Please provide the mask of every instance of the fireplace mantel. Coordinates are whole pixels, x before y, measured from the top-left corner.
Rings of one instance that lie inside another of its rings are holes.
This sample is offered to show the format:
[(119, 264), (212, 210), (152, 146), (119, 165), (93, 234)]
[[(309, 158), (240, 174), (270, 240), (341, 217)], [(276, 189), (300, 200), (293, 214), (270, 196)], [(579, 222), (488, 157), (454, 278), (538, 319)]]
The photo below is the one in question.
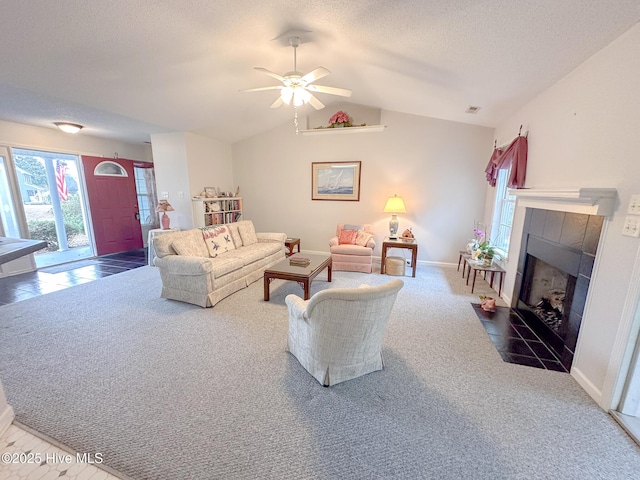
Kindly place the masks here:
[(613, 213), (617, 196), (617, 190), (614, 188), (575, 188), (573, 189), (510, 189), (508, 193), (516, 196), (518, 206), (583, 214), (608, 216)]

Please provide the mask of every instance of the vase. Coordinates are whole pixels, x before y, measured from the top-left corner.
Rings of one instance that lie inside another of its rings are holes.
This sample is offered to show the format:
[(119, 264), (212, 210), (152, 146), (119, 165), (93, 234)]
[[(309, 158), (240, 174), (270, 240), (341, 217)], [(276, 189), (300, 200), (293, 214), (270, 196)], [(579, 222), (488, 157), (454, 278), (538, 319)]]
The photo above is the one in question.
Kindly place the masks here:
[(478, 242), (474, 239), (472, 239), (466, 246), (466, 250), (468, 254), (473, 254), (474, 251), (478, 249)]
[(169, 230), (170, 228), (170, 217), (165, 213), (167, 212), (163, 212), (163, 214), (161, 217), (161, 221), (162, 229), (165, 230)]
[(492, 297), (485, 297), (481, 302), (481, 309), (488, 312), (495, 312), (496, 310), (496, 300)]
[(485, 267), (489, 267), (491, 266), (493, 261), (493, 257), (485, 255), (482, 260), (482, 266)]
[(344, 123), (337, 123), (336, 125), (335, 123), (335, 128), (342, 128), (344, 127)]

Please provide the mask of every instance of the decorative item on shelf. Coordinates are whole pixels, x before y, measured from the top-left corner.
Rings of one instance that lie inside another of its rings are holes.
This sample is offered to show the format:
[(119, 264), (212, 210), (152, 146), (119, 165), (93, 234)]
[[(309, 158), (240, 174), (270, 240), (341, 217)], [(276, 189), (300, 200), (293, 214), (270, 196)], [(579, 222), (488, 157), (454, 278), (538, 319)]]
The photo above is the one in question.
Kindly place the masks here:
[(322, 126), (316, 127), (316, 129), (333, 128), (338, 128), (358, 126), (366, 126), (366, 122), (358, 125), (354, 125), (351, 119), (347, 113), (342, 111), (337, 111), (329, 120), (329, 125), (326, 127)]
[(406, 213), (406, 209), (402, 198), (394, 194), (394, 196), (389, 198), (387, 201), (383, 211), (385, 213), (392, 213), (392, 215), (389, 224), (389, 232), (390, 230), (389, 239), (397, 239), (397, 234), (399, 223), (397, 217), (397, 213)]
[(159, 200), (158, 204), (155, 210), (158, 213), (162, 212), (161, 220), (162, 230), (170, 230), (170, 219), (166, 212), (169, 211), (174, 211), (174, 209), (165, 198), (161, 200)]
[(240, 188), (239, 186), (236, 188), (235, 195), (237, 198), (240, 194)]
[(413, 234), (411, 229), (410, 228), (405, 230), (402, 234), (400, 238), (400, 240), (406, 243), (411, 243), (415, 242), (415, 238)]
[(496, 310), (496, 302), (495, 298), (489, 296), (481, 295), (479, 297), (481, 301), (480, 308), (485, 311), (488, 312), (495, 312)]

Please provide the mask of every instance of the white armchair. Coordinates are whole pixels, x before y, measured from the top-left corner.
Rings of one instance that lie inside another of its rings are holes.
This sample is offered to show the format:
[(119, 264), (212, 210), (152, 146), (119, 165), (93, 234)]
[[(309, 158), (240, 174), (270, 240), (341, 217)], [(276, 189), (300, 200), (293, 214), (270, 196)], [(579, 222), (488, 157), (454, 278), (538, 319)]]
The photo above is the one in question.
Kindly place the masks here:
[(383, 368), (381, 345), (388, 319), (398, 293), (405, 283), (399, 279), (395, 279), (381, 286), (362, 285), (358, 288), (338, 289), (329, 289), (318, 292), (306, 301), (295, 295), (288, 295), (285, 299), (289, 312), (288, 350), (310, 374), (324, 386), (329, 386), (379, 370)]

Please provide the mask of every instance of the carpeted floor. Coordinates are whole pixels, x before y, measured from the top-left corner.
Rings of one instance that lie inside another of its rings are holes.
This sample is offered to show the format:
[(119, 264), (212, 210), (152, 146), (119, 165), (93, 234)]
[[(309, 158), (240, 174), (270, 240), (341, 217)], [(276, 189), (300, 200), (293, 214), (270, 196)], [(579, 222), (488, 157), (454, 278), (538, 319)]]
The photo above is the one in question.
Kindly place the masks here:
[[(640, 450), (606, 413), (601, 411), (568, 374), (503, 363), (469, 304), (477, 300), (455, 270), (419, 266), (417, 278), (404, 277), (405, 285), (398, 297), (384, 342), (385, 370), (324, 389), (285, 351), (287, 326), (286, 294), (301, 292), (295, 282), (273, 281), (270, 303), (262, 301), (262, 282), (256, 282), (210, 309), (159, 299), (160, 282), (156, 268), (144, 267), (0, 308), (0, 378), (20, 422), (80, 452), (102, 453), (106, 465), (133, 479), (289, 479), (463, 478), (484, 479), (630, 479), (640, 471)], [(312, 284), (312, 293), (325, 288), (385, 283), (392, 277), (334, 271), (334, 281), (329, 285), (322, 275)]]

